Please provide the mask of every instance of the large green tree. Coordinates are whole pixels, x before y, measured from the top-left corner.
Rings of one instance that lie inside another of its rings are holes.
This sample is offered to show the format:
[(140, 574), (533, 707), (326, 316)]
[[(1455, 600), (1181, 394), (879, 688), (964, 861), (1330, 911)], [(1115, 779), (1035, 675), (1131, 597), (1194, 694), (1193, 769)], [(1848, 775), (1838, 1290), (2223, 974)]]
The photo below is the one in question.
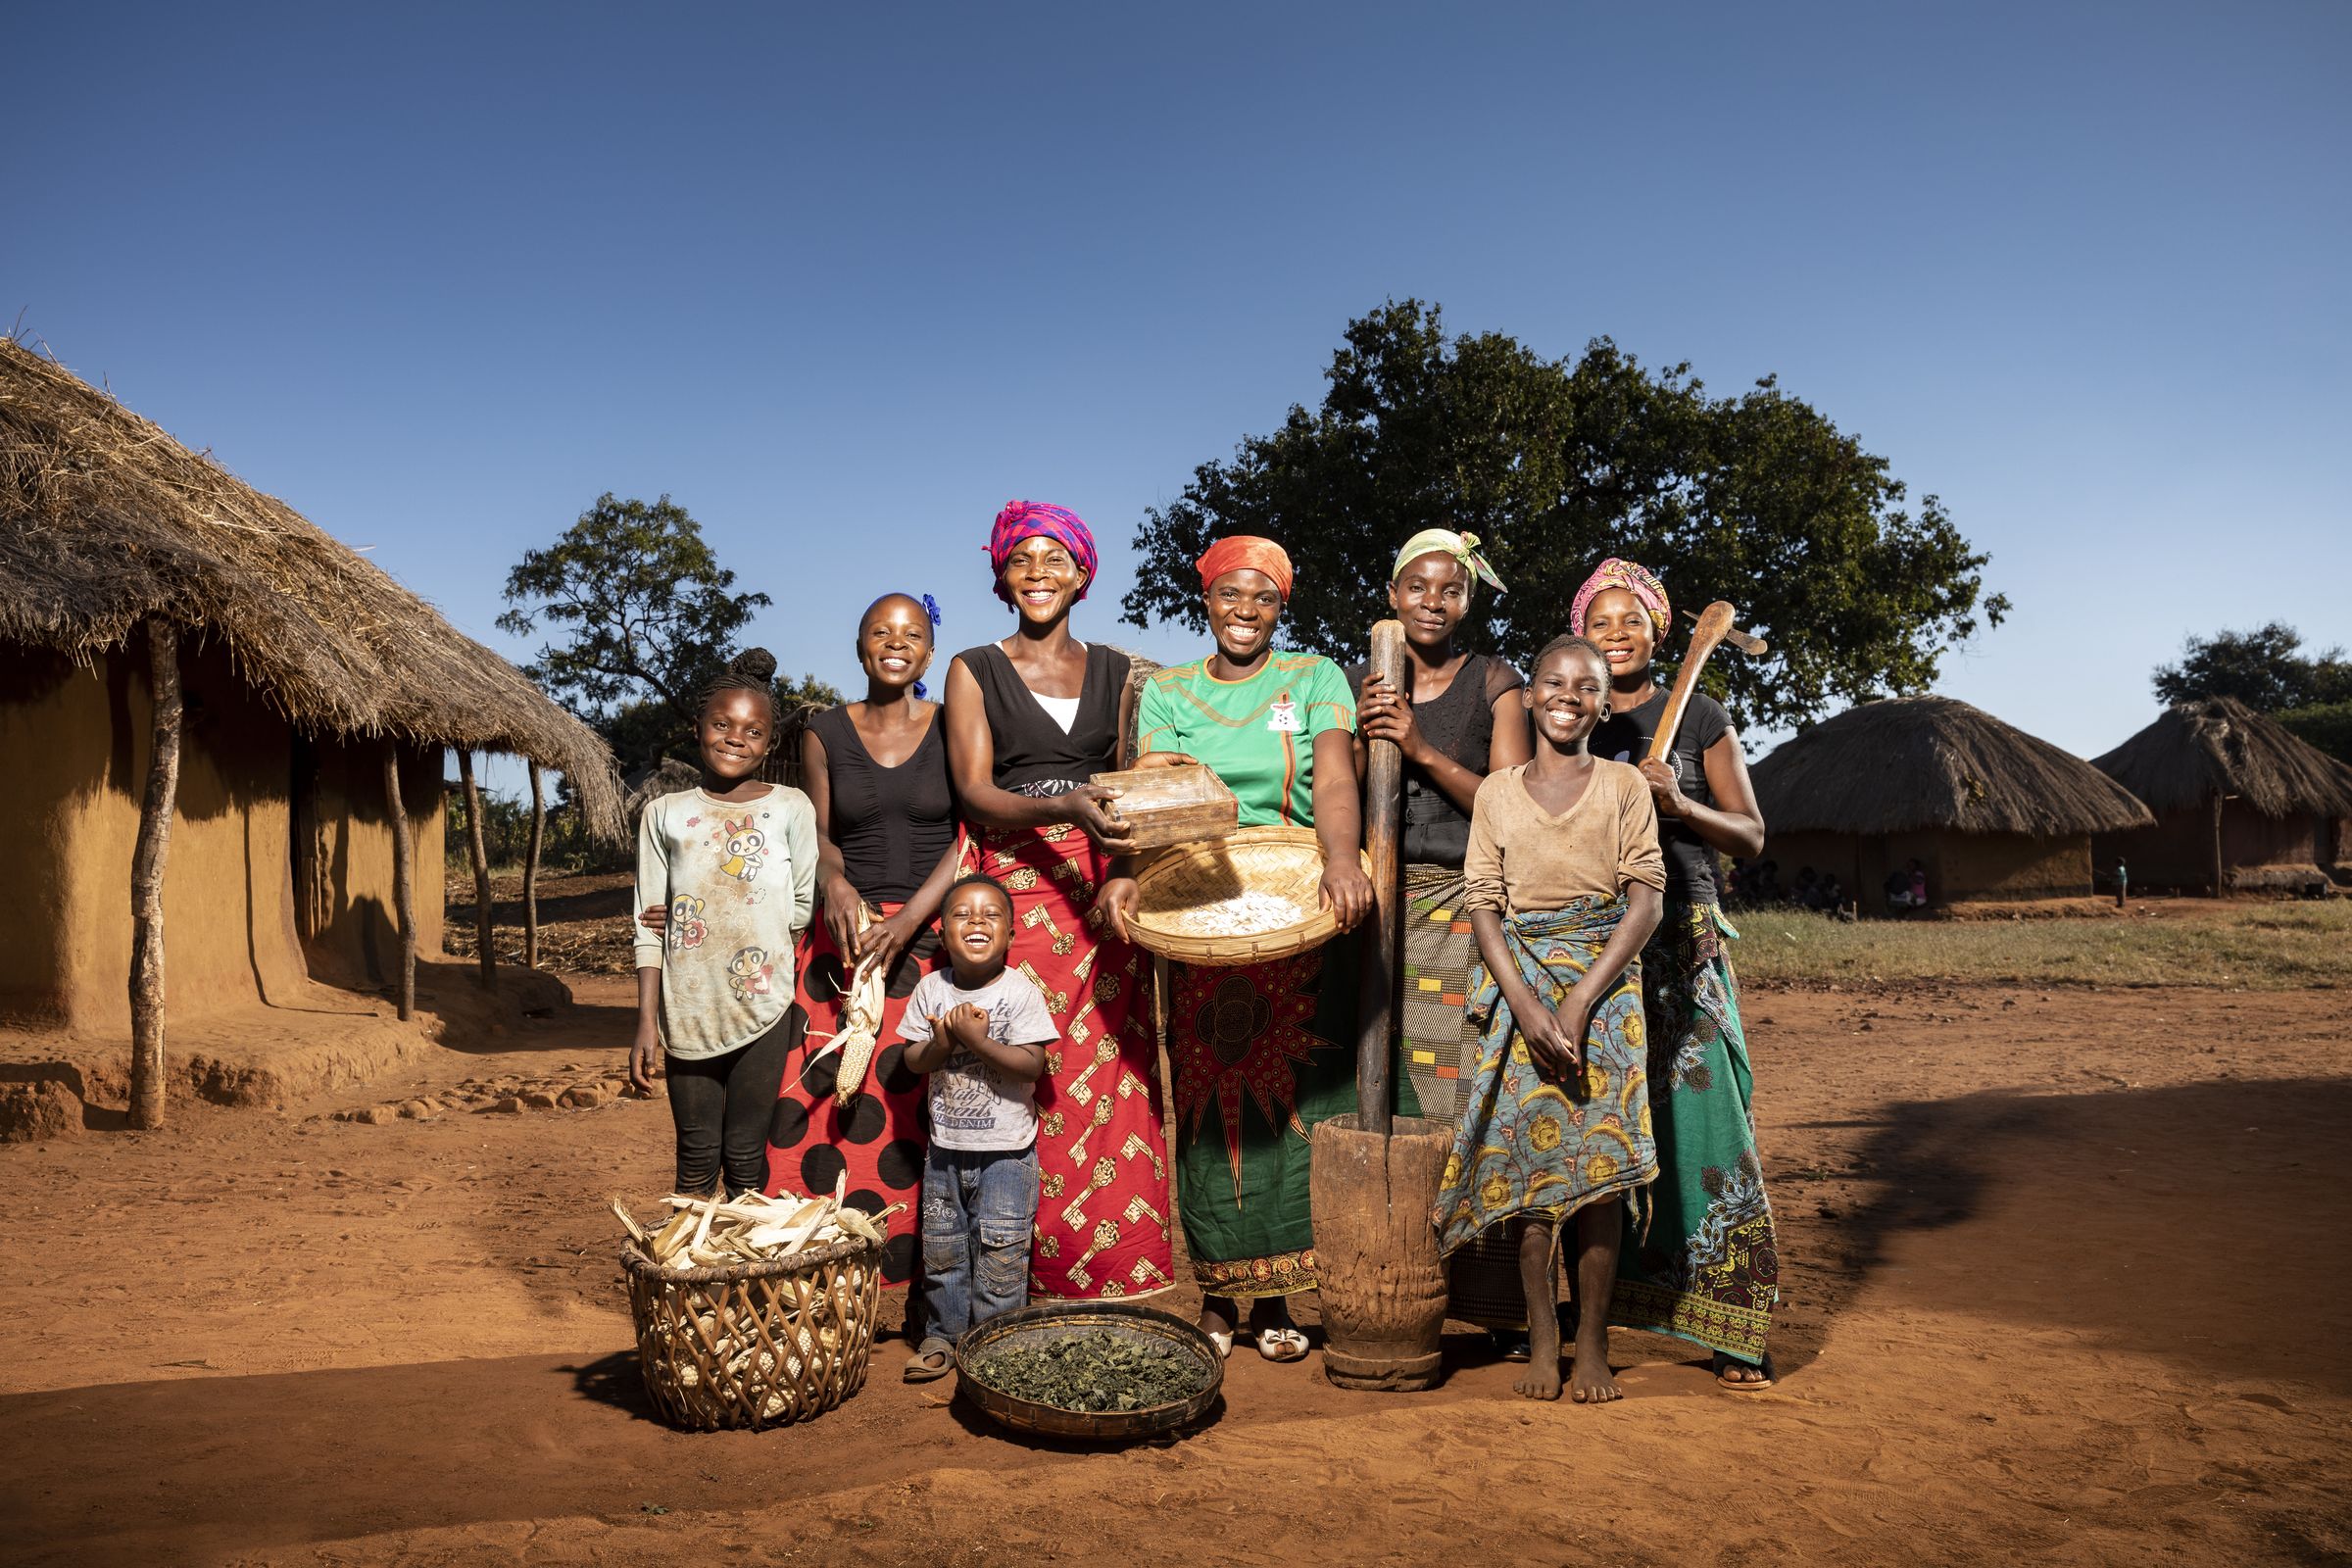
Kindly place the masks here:
[[(702, 690), (723, 668), (754, 611), (772, 603), (765, 593), (734, 591), (735, 573), (721, 565), (694, 518), (665, 494), (653, 504), (606, 492), (548, 549), (528, 551), (510, 573), (504, 597), (514, 607), (497, 623), (517, 636), (545, 628), (562, 636), (543, 645), (525, 671), (606, 735), (626, 768), (650, 764), (668, 752), (691, 757), (694, 720)], [(811, 675), (797, 685), (779, 681), (779, 702), (838, 702), (838, 693)]]
[(2151, 677), (2156, 697), (2167, 705), (2210, 697), (2232, 697), (2272, 716), (2308, 743), (2346, 762), (2352, 762), (2352, 662), (2339, 647), (2306, 655), (2301, 633), (2279, 621), (2245, 631), (2224, 630), (2208, 637), (2188, 636), (2180, 662), (2160, 666)]
[(2281, 622), (2273, 622), (2249, 631), (2223, 630), (2210, 637), (2187, 637), (2180, 663), (2160, 666), (2151, 679), (2158, 700), (2169, 705), (2209, 697), (2230, 697), (2264, 712), (2276, 713), (2317, 705), (2352, 702), (2352, 664), (2340, 647), (2306, 656), (2300, 633)]
[(1803, 724), (1842, 702), (1929, 687), (1944, 651), (2004, 614), (2006, 598), (1983, 594), (1984, 555), (1972, 549), (1932, 495), (1912, 509), (1887, 465), (1768, 377), (1736, 398), (1712, 398), (1685, 364), (1653, 372), (1601, 337), (1574, 361), (1547, 359), (1503, 333), (1447, 336), (1438, 307), (1405, 299), (1348, 323), (1319, 409), (1296, 406), (1273, 434), (1245, 437), (1230, 460), (1200, 465), (1178, 501), (1149, 512), (1135, 541), (1143, 559), (1122, 609), (1134, 625), (1172, 619), (1204, 630), (1195, 559), (1216, 536), (1260, 533), (1282, 542), (1298, 570), (1285, 640), (1339, 659), (1360, 657), (1370, 623), (1382, 615), (1394, 551), (1415, 530), (1437, 524), (1477, 533), (1510, 592), (1478, 595), (1467, 631), (1473, 643), (1523, 662), (1566, 626), (1574, 591), (1602, 558), (1621, 555), (1658, 570), (1681, 609), (1726, 598), (1773, 648), (1761, 661), (1729, 654), (1710, 667), (1710, 684), (1747, 723)]

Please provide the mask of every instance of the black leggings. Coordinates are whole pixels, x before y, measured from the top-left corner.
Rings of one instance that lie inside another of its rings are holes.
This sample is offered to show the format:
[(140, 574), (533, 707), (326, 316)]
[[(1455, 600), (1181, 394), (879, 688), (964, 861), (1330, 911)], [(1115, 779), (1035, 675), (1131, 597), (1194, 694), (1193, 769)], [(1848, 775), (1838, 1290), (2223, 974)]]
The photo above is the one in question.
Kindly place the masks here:
[(788, 1059), (805, 1040), (806, 1015), (796, 1002), (769, 1031), (735, 1051), (709, 1058), (666, 1057), (667, 1092), (676, 1131), (676, 1192), (696, 1195), (708, 1193), (720, 1173), (722, 1153), (728, 1197), (764, 1190), (768, 1174), (767, 1135)]

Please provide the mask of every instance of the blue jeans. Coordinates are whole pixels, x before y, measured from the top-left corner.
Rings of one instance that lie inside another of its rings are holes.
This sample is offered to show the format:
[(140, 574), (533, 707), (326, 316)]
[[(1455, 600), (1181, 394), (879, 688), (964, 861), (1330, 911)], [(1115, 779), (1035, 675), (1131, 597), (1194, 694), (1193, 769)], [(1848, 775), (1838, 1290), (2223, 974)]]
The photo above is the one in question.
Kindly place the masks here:
[(1031, 1240), (1041, 1185), (1034, 1148), (1000, 1151), (956, 1151), (933, 1146), (927, 1152), (922, 1194), (921, 1234), (927, 1338), (955, 1342), (973, 1325), (1025, 1304)]

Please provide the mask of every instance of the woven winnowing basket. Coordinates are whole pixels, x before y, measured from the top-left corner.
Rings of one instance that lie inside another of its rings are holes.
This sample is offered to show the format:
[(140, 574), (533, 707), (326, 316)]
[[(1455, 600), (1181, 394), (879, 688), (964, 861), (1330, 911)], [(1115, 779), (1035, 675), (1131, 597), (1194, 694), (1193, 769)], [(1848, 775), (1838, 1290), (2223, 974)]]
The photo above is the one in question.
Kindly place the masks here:
[[(1138, 874), (1138, 909), (1129, 926), (1136, 945), (1163, 957), (1203, 966), (1240, 965), (1285, 957), (1312, 949), (1338, 932), (1337, 920), (1317, 904), (1325, 860), (1312, 828), (1263, 825), (1243, 828), (1222, 840), (1175, 847), (1161, 853)], [(1305, 919), (1271, 930), (1245, 934), (1203, 935), (1171, 929), (1166, 923), (1169, 913), (1225, 900), (1248, 891), (1283, 897), (1307, 913)]]
[(760, 1427), (802, 1421), (829, 1409), (857, 1391), (864, 1381), (876, 1323), (881, 1281), (877, 1248), (860, 1238), (763, 1262), (664, 1272), (634, 1243), (621, 1250), (647, 1391), (666, 1420), (692, 1430)]

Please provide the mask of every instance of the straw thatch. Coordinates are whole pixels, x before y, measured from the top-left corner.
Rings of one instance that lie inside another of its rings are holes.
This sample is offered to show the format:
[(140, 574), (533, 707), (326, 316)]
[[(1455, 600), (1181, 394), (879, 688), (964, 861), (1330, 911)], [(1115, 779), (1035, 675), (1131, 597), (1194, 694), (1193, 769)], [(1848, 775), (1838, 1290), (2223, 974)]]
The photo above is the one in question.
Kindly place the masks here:
[(2141, 803), (2091, 765), (1961, 701), (1932, 696), (1882, 700), (1858, 706), (1789, 740), (1754, 766), (1752, 776), (1759, 807), (1773, 834), (1820, 831), (1871, 835), (1938, 829), (1969, 833), (2020, 833), (2045, 837), (2121, 830), (2153, 821)]
[(281, 502), (256, 491), (46, 358), (0, 337), (0, 640), (58, 650), (81, 661), (122, 644), (145, 616), (164, 615), (194, 637), (221, 639), (242, 672), (297, 728), (515, 753), (565, 774), (593, 831), (617, 837), (622, 823), (617, 780), (606, 743), (500, 657), (461, 634), (423, 601)]
[(2234, 796), (2262, 815), (2280, 818), (2309, 813), (2325, 817), (2352, 817), (2352, 769), (2304, 742), (2277, 722), (2231, 698), (2213, 698), (2178, 705), (2091, 764), (2160, 812), (2204, 807), (2217, 795)]

